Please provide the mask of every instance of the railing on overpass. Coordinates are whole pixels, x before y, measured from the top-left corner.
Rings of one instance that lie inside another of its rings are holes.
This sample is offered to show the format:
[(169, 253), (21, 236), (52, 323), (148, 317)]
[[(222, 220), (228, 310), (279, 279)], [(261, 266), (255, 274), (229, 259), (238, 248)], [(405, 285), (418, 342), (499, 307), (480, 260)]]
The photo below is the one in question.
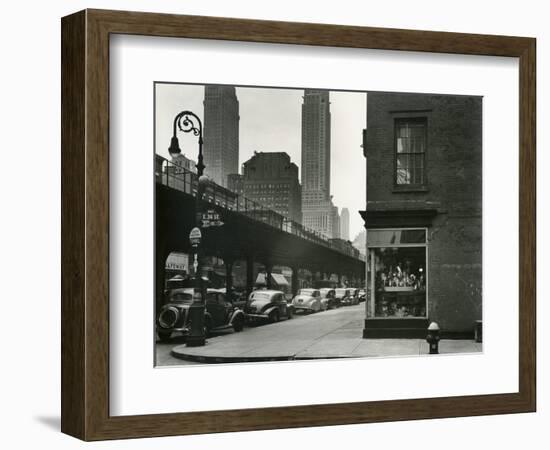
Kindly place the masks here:
[[(350, 244), (344, 246), (341, 239), (328, 239), (323, 235), (300, 224), (258, 203), (221, 186), (211, 181), (206, 187), (203, 194), (203, 200), (211, 204), (233, 211), (269, 225), (273, 227), (307, 240), (359, 259), (359, 251)], [(197, 196), (197, 174), (186, 168), (174, 163), (159, 155), (155, 155), (155, 176), (156, 182), (194, 196)]]

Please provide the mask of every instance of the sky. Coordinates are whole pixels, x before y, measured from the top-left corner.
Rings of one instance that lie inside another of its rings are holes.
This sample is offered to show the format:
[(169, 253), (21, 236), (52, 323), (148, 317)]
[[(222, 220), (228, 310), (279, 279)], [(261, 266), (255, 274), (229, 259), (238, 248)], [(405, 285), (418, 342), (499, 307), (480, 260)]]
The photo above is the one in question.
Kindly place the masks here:
[[(236, 94), (239, 101), (240, 126), (239, 133), (239, 166), (253, 156), (254, 151), (273, 152), (285, 151), (294, 163), (301, 167), (301, 110), (303, 89), (247, 87), (236, 87)], [(366, 126), (366, 92), (330, 91), (331, 131), (331, 192), (334, 204), (340, 209), (347, 207), (350, 212), (350, 237), (351, 241), (363, 228), (363, 221), (357, 211), (365, 209), (366, 197), (366, 166), (362, 151), (362, 131)], [(168, 147), (172, 133), (173, 118), (182, 110), (192, 110), (202, 119), (204, 115), (203, 111), (204, 85), (168, 84), (155, 84), (155, 147), (155, 152), (169, 159)], [(178, 137), (183, 154), (196, 161), (198, 150), (197, 138), (189, 133), (179, 133)]]

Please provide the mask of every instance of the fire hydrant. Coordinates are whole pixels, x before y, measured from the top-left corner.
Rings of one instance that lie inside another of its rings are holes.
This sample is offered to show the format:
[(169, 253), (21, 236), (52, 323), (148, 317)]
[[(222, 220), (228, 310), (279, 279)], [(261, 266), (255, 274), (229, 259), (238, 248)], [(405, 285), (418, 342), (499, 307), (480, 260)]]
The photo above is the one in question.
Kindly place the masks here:
[(432, 322), (428, 328), (428, 333), (426, 339), (429, 345), (429, 354), (439, 354), (440, 329), (438, 324), (436, 322)]

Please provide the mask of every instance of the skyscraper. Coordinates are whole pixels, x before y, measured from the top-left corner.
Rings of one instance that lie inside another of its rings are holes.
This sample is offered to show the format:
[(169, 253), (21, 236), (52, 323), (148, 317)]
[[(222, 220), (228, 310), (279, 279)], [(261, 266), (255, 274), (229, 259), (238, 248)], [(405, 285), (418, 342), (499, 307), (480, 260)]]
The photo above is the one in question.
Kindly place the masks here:
[(341, 239), (348, 240), (350, 240), (349, 228), (350, 222), (350, 217), (348, 208), (344, 208), (341, 210), (340, 221), (340, 235)]
[(227, 188), (227, 175), (238, 172), (239, 144), (239, 104), (234, 86), (228, 86), (206, 85), (204, 96), (204, 162), (206, 166), (205, 173), (216, 183)]
[(303, 96), (302, 113), (302, 208), (303, 225), (320, 233), (329, 238), (340, 238), (338, 208), (333, 205), (330, 190), (331, 122), (330, 110), (329, 91), (312, 89), (306, 89)]
[(330, 112), (329, 91), (321, 90), (305, 89), (302, 107), (302, 159), (301, 163), (302, 169), (302, 197), (305, 202), (330, 199), (330, 129), (331, 125)]

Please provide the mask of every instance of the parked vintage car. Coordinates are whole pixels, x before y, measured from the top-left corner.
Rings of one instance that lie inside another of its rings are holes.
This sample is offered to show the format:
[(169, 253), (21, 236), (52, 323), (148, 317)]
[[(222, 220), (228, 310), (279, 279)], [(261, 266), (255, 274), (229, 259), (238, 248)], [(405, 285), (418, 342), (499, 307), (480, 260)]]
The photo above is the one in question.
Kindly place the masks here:
[(351, 303), (353, 305), (359, 304), (360, 300), (359, 299), (359, 289), (357, 288), (350, 288), (350, 293), (352, 298)]
[[(169, 291), (167, 302), (162, 306), (157, 319), (157, 333), (160, 339), (164, 341), (169, 340), (173, 333), (179, 333), (185, 335), (189, 332), (190, 324), (188, 315), (188, 311), (193, 301), (201, 299), (199, 288), (180, 288)], [(245, 316), (243, 311), (239, 308), (234, 306), (226, 297), (224, 293), (214, 289), (207, 289), (207, 293), (205, 301), (205, 317), (204, 321), (205, 335), (207, 336), (214, 332), (218, 332), (232, 328), (236, 332), (242, 331), (245, 323)]]
[(338, 307), (335, 296), (335, 289), (329, 288), (322, 288), (324, 289), (320, 289), (321, 301), (321, 309), (324, 310), (333, 309), (337, 307)]
[(220, 288), (215, 290), (224, 294), (229, 301), (235, 306), (243, 310), (247, 300), (246, 292), (235, 289), (230, 290), (229, 296), (226, 288)]
[(250, 322), (266, 320), (272, 323), (277, 322), (282, 318), (291, 319), (294, 311), (292, 304), (287, 303), (284, 292), (276, 290), (259, 289), (252, 292), (249, 297), (244, 309), (246, 320)]
[(351, 290), (347, 288), (339, 288), (335, 289), (335, 296), (337, 303), (338, 301), (339, 306), (346, 306), (351, 305), (353, 300), (352, 297)]
[(295, 312), (299, 312), (298, 311), (311, 313), (318, 312), (322, 310), (321, 297), (320, 290), (316, 289), (308, 288), (304, 288), (299, 290), (296, 296), (292, 300), (292, 305)]

